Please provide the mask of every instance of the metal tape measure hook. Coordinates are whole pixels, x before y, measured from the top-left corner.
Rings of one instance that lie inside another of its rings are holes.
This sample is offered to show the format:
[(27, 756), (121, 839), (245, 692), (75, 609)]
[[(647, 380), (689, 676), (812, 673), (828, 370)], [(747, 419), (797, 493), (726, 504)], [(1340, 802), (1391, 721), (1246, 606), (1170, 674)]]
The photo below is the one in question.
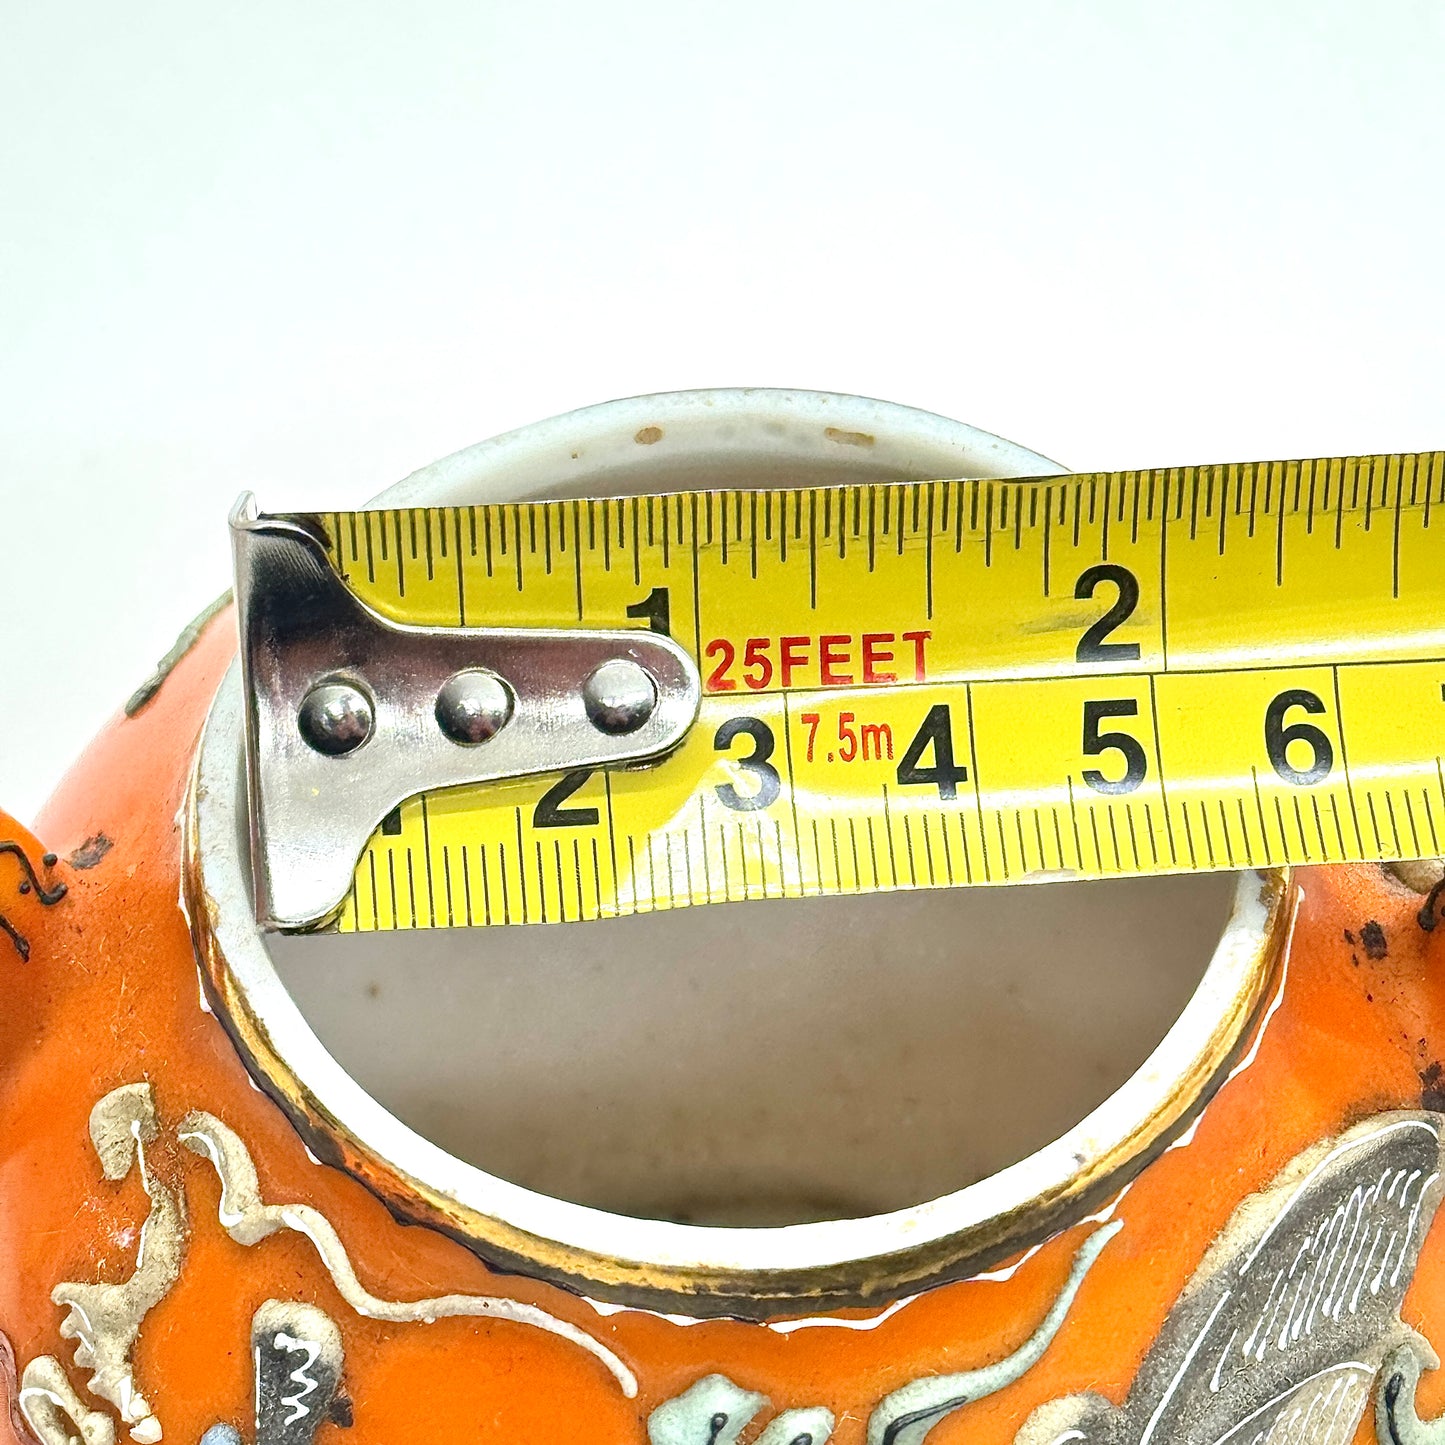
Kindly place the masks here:
[(326, 919), (344, 900), (365, 841), (394, 808), (420, 792), (579, 768), (635, 764), (659, 757), (679, 744), (699, 712), (701, 681), (693, 659), (668, 637), (645, 630), (429, 627), (392, 622), (354, 597), (328, 558), (325, 524), (317, 515), (265, 515), (248, 492), (239, 500), (230, 517), (246, 713), (246, 746), (254, 887), (258, 921), (271, 928), (302, 929)]

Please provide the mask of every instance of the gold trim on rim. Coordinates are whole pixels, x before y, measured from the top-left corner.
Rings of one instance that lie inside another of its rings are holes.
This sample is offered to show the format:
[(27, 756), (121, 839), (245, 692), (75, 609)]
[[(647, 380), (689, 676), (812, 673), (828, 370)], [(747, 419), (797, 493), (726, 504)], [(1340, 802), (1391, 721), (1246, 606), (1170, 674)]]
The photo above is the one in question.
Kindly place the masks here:
[[(208, 791), (201, 783), (204, 740), (187, 798), (183, 879), (183, 896), (207, 994), (256, 1082), (278, 1103), (318, 1158), (353, 1175), (401, 1217), (443, 1231), (491, 1263), (606, 1300), (700, 1316), (756, 1317), (854, 1307), (873, 1307), (993, 1267), (1102, 1206), (1190, 1125), (1240, 1058), (1276, 982), (1293, 921), (1294, 895), (1287, 871), (1256, 873), (1264, 924), (1234, 993), (1221, 1002), (1208, 1039), (1140, 1124), (1061, 1181), (1006, 1210), (975, 1218), (942, 1236), (875, 1254), (821, 1264), (761, 1269), (626, 1258), (552, 1238), (475, 1207), (404, 1169), (354, 1132), (323, 1103), (278, 1045), (225, 955), (223, 905), (205, 883), (205, 858), (210, 849), (200, 813)], [(757, 1235), (759, 1230), (712, 1230), (697, 1235)], [(1193, 1000), (1196, 1004), (1217, 962), (1212, 961)], [(244, 920), (258, 949), (265, 950), (249, 916)], [(1147, 1061), (1111, 1099), (1150, 1068)], [(657, 1224), (658, 1231), (693, 1227)]]

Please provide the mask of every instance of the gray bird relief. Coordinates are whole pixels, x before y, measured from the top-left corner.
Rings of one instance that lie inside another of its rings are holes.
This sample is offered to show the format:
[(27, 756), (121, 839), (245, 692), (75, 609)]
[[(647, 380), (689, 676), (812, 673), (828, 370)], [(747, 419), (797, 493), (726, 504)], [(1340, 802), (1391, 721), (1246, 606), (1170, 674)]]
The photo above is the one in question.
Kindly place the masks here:
[[(1377, 1445), (1445, 1445), (1445, 1418), (1424, 1422), (1414, 1408), (1419, 1379), (1440, 1364), (1428, 1342), (1400, 1319), (1422, 1247), (1444, 1192), (1440, 1113), (1381, 1113), (1298, 1155), (1266, 1189), (1241, 1201), (1170, 1310), (1120, 1405), (1094, 1393), (1065, 1396), (1041, 1406), (1024, 1423), (1013, 1445), (1346, 1445), (1353, 1440), (1374, 1394)], [(130, 1356), (143, 1320), (183, 1270), (188, 1223), (183, 1196), (150, 1173), (145, 1153), (159, 1129), (148, 1085), (113, 1089), (93, 1110), (89, 1130), (106, 1179), (119, 1181), (138, 1168), (150, 1203), (132, 1275), (117, 1282), (64, 1282), (52, 1294), (68, 1311), (60, 1331), (75, 1342), (75, 1365), (89, 1373), (87, 1401), (54, 1355), (33, 1358), (22, 1372), (16, 1407), (41, 1445), (116, 1445), (115, 1421), (91, 1400), (113, 1407), (136, 1445), (161, 1441), (160, 1420), (135, 1381)], [(631, 1373), (605, 1346), (570, 1324), (506, 1297), (453, 1296), (408, 1302), (382, 1300), (365, 1291), (329, 1221), (307, 1205), (268, 1205), (258, 1193), (254, 1167), (240, 1139), (209, 1115), (192, 1113), (178, 1130), (181, 1143), (210, 1160), (222, 1182), (221, 1223), (238, 1242), (252, 1246), (280, 1229), (304, 1229), (348, 1305), (365, 1317), (417, 1323), (451, 1315), (493, 1315), (571, 1339), (607, 1367), (629, 1397), (637, 1388)], [(311, 1305), (269, 1299), (253, 1316), (254, 1445), (311, 1445), (323, 1423), (349, 1424), (350, 1406), (340, 1391), (343, 1346), (337, 1325)], [(1042, 1358), (1064, 1325), (1086, 1275), (1122, 1224), (1097, 1226), (1078, 1246), (1067, 1281), (1027, 1342), (1000, 1360), (962, 1373), (920, 1376), (882, 1398), (867, 1417), (866, 1445), (921, 1445), (938, 1424), (1022, 1378)], [(650, 1445), (735, 1445), (773, 1402), (715, 1372), (653, 1410), (645, 1424)], [(820, 1405), (787, 1409), (765, 1420), (752, 1445), (830, 1445), (836, 1424), (832, 1412)], [(237, 1425), (222, 1422), (207, 1429), (200, 1445), (248, 1445)]]
[(1420, 1370), (1438, 1365), (1430, 1345), (1399, 1318), (1423, 1241), (1441, 1198), (1441, 1115), (1413, 1112), (1380, 1114), (1297, 1157), (1266, 1190), (1241, 1202), (1169, 1313), (1120, 1407), (1093, 1393), (1066, 1397), (1038, 1408), (1016, 1438), (1015, 1445), (1346, 1445), (1353, 1440), (1378, 1379), (1375, 1431), (1380, 1445), (1445, 1445), (1445, 1422), (1421, 1422), (1413, 1407)]
[[(868, 1416), (867, 1445), (918, 1445), (939, 1421), (1019, 1380), (1042, 1356), (1064, 1322), (1081, 1283), (1106, 1244), (1122, 1227), (1117, 1222), (1097, 1227), (1077, 1250), (1067, 1281), (1030, 1338), (1014, 1352), (987, 1366), (959, 1373), (920, 1377), (885, 1396)], [(721, 1374), (711, 1374), (699, 1380), (685, 1392), (655, 1408), (647, 1422), (649, 1445), (735, 1445), (743, 1430), (771, 1403), (764, 1395), (742, 1388)], [(822, 1407), (788, 1410), (771, 1419), (755, 1445), (827, 1445), (835, 1425), (833, 1414)]]
[[(1298, 1155), (1265, 1190), (1241, 1202), (1171, 1309), (1121, 1406), (1093, 1392), (1059, 1398), (1032, 1412), (1013, 1445), (1346, 1445), (1354, 1439), (1374, 1392), (1377, 1445), (1445, 1445), (1445, 1418), (1424, 1422), (1414, 1407), (1421, 1372), (1440, 1364), (1428, 1341), (1401, 1320), (1401, 1309), (1442, 1193), (1442, 1115), (1401, 1111), (1377, 1115)], [(1084, 1275), (1118, 1227), (1117, 1223), (1097, 1230), (1079, 1247), (1069, 1279), (1029, 1342), (996, 1364), (958, 1375), (923, 1376), (884, 1397), (868, 1417), (866, 1445), (920, 1445), (940, 1422), (1022, 1377), (1043, 1355), (1063, 1324)], [(655, 1409), (648, 1422), (650, 1445), (731, 1445), (770, 1402), (716, 1374)], [(779, 1414), (757, 1445), (823, 1445), (831, 1436), (833, 1417), (822, 1409)]]

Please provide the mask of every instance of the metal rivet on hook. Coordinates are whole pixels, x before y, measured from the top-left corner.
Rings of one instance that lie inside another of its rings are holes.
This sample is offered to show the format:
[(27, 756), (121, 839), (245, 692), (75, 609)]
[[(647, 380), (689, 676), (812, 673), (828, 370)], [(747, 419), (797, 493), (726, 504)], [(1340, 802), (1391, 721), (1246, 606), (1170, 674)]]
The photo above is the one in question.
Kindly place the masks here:
[(302, 736), (312, 749), (327, 756), (341, 756), (353, 751), (368, 740), (374, 728), (374, 712), (371, 698), (354, 682), (338, 679), (329, 679), (316, 684), (307, 692), (299, 707), (297, 722)]
[(651, 675), (638, 663), (626, 658), (615, 658), (601, 663), (583, 683), (582, 694), (588, 718), (599, 731), (612, 735), (626, 734), (640, 728), (654, 712), (658, 698), (657, 686)]
[(454, 742), (464, 746), (474, 746), (488, 741), (510, 720), (514, 705), (513, 694), (506, 682), (491, 671), (478, 668), (458, 671), (441, 686), (436, 699), (435, 715), (442, 732)]

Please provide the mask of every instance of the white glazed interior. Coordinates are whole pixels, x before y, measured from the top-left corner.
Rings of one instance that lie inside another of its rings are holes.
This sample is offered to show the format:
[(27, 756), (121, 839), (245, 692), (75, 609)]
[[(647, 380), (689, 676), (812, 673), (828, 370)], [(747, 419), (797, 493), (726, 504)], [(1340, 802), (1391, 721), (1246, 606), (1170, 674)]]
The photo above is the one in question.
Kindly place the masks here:
[(1127, 1080), (1171, 1026), (1198, 982), (1228, 915), (1234, 878), (1217, 876), (822, 900), (754, 902), (611, 922), (515, 930), (515, 936), (442, 935), (284, 939), (272, 947), (283, 981), (326, 1047), (364, 1089), (415, 1130), (462, 1158), (545, 1194), (628, 1214), (715, 1224), (756, 1225), (875, 1214), (930, 1200), (989, 1175), (1058, 1137)]
[[(242, 857), (237, 680), (230, 677), (211, 719), (200, 776), (199, 843), (217, 939), (241, 991), (311, 1095), (372, 1151), (471, 1209), (608, 1258), (740, 1270), (813, 1268), (886, 1254), (1021, 1206), (1132, 1135), (1199, 1052), (1259, 953), (1265, 918), (1253, 877), (1241, 881), (1230, 919), (1231, 878), (1213, 877), (736, 905), (606, 923), (466, 933), (273, 941), (269, 956), (251, 925)], [(884, 403), (808, 393), (725, 391), (630, 399), (555, 419), (472, 448), (418, 472), (377, 500), (386, 506), (683, 487), (1055, 473), (1045, 459), (956, 422)]]

